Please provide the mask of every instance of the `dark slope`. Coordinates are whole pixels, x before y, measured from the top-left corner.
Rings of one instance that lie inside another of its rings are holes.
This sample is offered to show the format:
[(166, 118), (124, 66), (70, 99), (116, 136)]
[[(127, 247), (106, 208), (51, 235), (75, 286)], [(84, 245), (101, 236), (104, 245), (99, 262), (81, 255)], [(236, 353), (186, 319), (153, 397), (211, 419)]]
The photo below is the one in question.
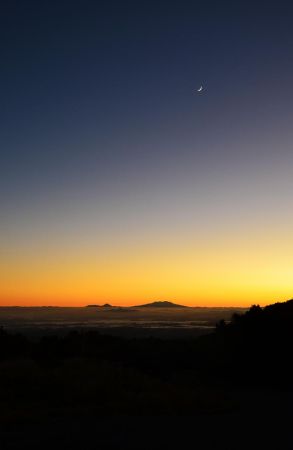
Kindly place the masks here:
[(293, 300), (282, 303), (276, 303), (263, 308), (254, 304), (244, 315), (234, 314), (231, 323), (226, 324), (222, 321), (218, 324), (216, 332), (211, 338), (208, 344), (209, 361), (216, 371), (231, 380), (241, 380), (250, 384), (283, 386), (288, 385), (292, 386), (293, 372), (292, 356), (293, 332)]

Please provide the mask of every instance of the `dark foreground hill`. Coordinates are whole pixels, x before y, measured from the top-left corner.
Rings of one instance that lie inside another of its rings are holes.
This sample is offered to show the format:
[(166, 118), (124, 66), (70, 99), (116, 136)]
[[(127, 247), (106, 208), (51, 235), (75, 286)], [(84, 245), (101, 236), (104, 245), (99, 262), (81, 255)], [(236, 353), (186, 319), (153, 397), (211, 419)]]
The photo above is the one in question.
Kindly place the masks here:
[[(24, 424), (43, 436), (43, 427), (51, 430), (57, 422), (62, 424), (62, 430), (71, 429), (73, 424), (90, 423), (95, 427), (108, 417), (125, 417), (144, 416), (143, 423), (148, 424), (146, 417), (167, 417), (194, 416), (192, 428), (201, 422), (206, 434), (200, 442), (204, 448), (260, 448), (249, 441), (242, 447), (243, 439), (236, 440), (237, 436), (232, 428), (227, 435), (227, 424), (244, 425), (243, 419), (249, 416), (250, 423), (245, 426), (246, 438), (250, 430), (252, 417), (266, 425), (273, 415), (284, 418), (288, 403), (292, 401), (293, 375), (291, 358), (293, 337), (293, 301), (264, 308), (254, 306), (243, 315), (235, 314), (231, 323), (220, 322), (214, 333), (197, 339), (163, 340), (152, 338), (138, 340), (102, 335), (95, 331), (81, 332), (73, 331), (64, 336), (45, 336), (37, 340), (31, 340), (19, 334), (11, 334), (2, 329), (0, 333), (0, 393), (1, 405), (0, 440), (2, 427), (14, 428)], [(218, 424), (218, 432), (225, 430), (224, 442), (214, 442), (209, 446), (209, 427), (210, 423)], [(149, 440), (148, 447), (159, 448), (168, 437), (169, 430), (159, 446)], [(125, 444), (123, 448), (145, 448), (136, 442), (130, 447)], [(171, 438), (167, 448), (179, 448), (173, 446)], [(228, 439), (234, 434), (234, 441), (230, 444)], [(183, 422), (179, 421), (182, 431), (184, 436)], [(267, 437), (262, 435), (262, 444)], [(9, 439), (9, 448), (14, 448)], [(130, 431), (127, 439), (134, 435)]]
[(226, 324), (222, 321), (217, 326), (216, 333), (207, 338), (209, 342), (207, 354), (217, 370), (222, 372), (222, 376), (228, 378), (257, 385), (292, 386), (293, 374), (293, 366), (291, 357), (293, 338), (293, 299), (283, 303), (278, 303), (262, 308), (256, 305), (252, 306), (245, 314), (234, 314), (231, 323)]

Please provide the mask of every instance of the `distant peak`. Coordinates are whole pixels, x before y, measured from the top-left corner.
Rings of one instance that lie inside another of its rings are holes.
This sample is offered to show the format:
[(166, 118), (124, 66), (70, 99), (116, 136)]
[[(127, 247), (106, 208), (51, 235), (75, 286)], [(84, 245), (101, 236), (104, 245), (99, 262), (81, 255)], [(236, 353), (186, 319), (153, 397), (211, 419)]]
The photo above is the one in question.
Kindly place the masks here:
[(86, 306), (89, 307), (93, 307), (104, 308), (108, 308), (112, 307), (110, 308), (114, 307), (110, 304), (107, 303), (103, 305), (94, 304), (90, 304)]
[(157, 301), (150, 303), (137, 306), (139, 307), (146, 307), (163, 308), (186, 308), (186, 306), (173, 303), (174, 302), (166, 301)]

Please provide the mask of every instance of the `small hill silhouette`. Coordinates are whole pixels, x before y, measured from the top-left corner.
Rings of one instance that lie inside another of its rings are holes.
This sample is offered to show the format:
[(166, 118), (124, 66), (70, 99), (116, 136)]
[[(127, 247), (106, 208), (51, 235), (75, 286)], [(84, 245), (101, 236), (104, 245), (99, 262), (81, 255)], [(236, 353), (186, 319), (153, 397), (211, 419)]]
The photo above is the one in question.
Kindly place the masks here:
[(91, 309), (91, 307), (106, 308), (112, 308), (114, 307), (110, 304), (107, 303), (103, 305), (94, 304), (90, 304), (85, 307), (90, 307)]
[(156, 301), (151, 303), (140, 305), (137, 307), (144, 308), (149, 308), (147, 307), (154, 308), (187, 308), (187, 306), (176, 304), (172, 302), (166, 301)]

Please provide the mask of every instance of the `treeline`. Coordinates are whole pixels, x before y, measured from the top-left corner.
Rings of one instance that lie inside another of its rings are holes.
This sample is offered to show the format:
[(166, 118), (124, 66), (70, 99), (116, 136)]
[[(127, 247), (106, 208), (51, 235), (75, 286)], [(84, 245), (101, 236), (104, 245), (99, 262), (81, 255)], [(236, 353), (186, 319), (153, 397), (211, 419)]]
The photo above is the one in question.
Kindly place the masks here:
[(197, 375), (211, 378), (216, 377), (224, 381), (227, 376), (228, 381), (257, 382), (279, 383), (280, 379), (287, 383), (291, 381), (292, 372), (291, 367), (291, 348), (293, 341), (293, 300), (285, 303), (279, 303), (262, 308), (254, 305), (244, 315), (234, 314), (230, 323), (218, 322), (215, 333), (195, 339), (177, 340), (161, 340), (156, 338), (130, 339), (101, 334), (97, 331), (80, 332), (71, 330), (65, 337), (55, 336), (45, 336), (35, 341), (31, 340), (20, 334), (10, 334), (2, 328), (0, 332), (0, 361), (21, 358), (31, 359), (41, 366), (54, 367), (62, 366), (65, 361), (74, 358), (90, 359), (101, 362), (105, 361), (134, 368), (164, 377), (169, 377), (176, 373), (186, 370), (197, 370)]
[(246, 399), (244, 394), (231, 396), (231, 392), (246, 392), (248, 388), (291, 389), (293, 376), (291, 357), (293, 334), (293, 301), (282, 304), (277, 304), (264, 308), (255, 305), (244, 315), (234, 315), (230, 323), (220, 322), (214, 333), (195, 339), (180, 340), (132, 339), (102, 335), (97, 331), (71, 332), (64, 336), (45, 336), (37, 340), (30, 339), (20, 334), (12, 334), (0, 328), (0, 395), (2, 408), (0, 414), (0, 421), (46, 420), (50, 417), (61, 417), (114, 414), (193, 414), (197, 412), (226, 411), (234, 408)]
[(277, 304), (264, 308), (255, 305), (244, 315), (234, 315), (230, 323), (219, 322), (214, 333), (196, 339), (162, 340), (153, 338), (132, 339), (103, 335), (96, 331), (81, 332), (73, 331), (64, 336), (45, 336), (35, 341), (19, 334), (12, 334), (0, 328), (0, 396), (2, 404), (1, 419), (5, 421), (8, 417), (13, 421), (31, 417), (35, 420), (43, 415), (110, 414), (114, 413), (129, 414), (184, 414), (202, 411), (226, 410), (236, 406), (227, 393), (232, 391), (239, 392), (250, 386), (273, 389), (291, 389), (293, 376), (291, 357), (293, 337), (293, 301), (282, 304)]
[(213, 337), (213, 344), (211, 350), (218, 352), (217, 365), (223, 369), (226, 377), (233, 377), (237, 380), (263, 385), (267, 384), (282, 388), (292, 385), (293, 368), (291, 355), (293, 340), (293, 299), (284, 303), (277, 303), (263, 308), (254, 304), (244, 315), (234, 314), (231, 323), (220, 322)]

